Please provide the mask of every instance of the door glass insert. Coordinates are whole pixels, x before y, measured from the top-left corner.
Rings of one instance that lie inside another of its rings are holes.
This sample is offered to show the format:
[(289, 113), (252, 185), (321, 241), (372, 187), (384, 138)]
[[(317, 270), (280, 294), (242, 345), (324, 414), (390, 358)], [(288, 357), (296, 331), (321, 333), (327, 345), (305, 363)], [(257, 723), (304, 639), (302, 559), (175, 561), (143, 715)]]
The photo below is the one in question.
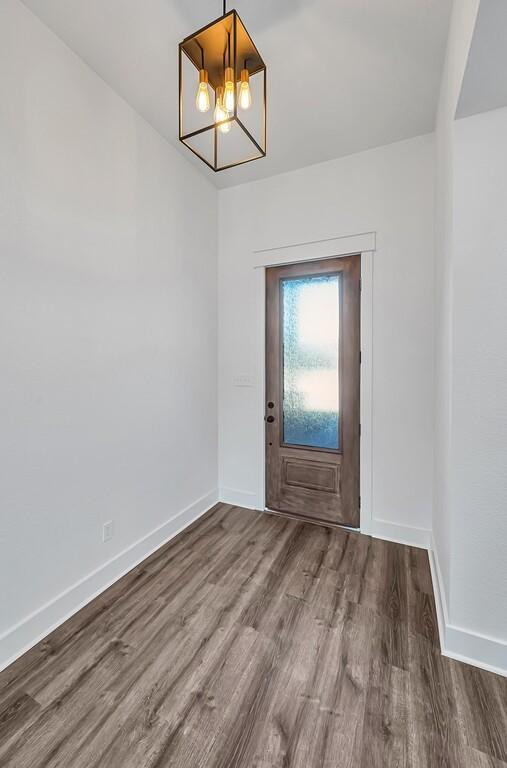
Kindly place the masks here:
[(339, 377), (340, 309), (340, 278), (338, 274), (285, 279), (281, 281), (283, 365), (283, 443), (326, 449), (340, 449)]

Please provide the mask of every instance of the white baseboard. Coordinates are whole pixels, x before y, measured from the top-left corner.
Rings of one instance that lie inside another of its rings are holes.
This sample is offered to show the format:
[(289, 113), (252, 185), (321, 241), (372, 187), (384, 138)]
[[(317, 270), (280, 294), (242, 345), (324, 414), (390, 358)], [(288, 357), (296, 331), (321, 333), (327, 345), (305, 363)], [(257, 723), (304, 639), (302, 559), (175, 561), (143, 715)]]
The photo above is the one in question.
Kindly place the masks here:
[(88, 603), (202, 515), (218, 502), (218, 490), (213, 490), (179, 512), (163, 524), (143, 537), (74, 584), (5, 632), (0, 637), (0, 670), (4, 669)]
[(436, 607), (441, 649), (443, 655), (479, 668), (507, 677), (507, 645), (505, 641), (470, 630), (450, 623), (444, 586), (437, 552), (433, 542), (429, 552), (429, 557)]
[(373, 519), (370, 523), (368, 533), (374, 537), (407, 545), (425, 549), (429, 549), (431, 542), (431, 531), (427, 529), (404, 525), (377, 519)]
[(254, 493), (242, 491), (225, 487), (221, 487), (219, 490), (219, 500), (224, 503), (236, 506), (238, 506), (250, 509), (260, 509), (258, 502), (257, 495)]

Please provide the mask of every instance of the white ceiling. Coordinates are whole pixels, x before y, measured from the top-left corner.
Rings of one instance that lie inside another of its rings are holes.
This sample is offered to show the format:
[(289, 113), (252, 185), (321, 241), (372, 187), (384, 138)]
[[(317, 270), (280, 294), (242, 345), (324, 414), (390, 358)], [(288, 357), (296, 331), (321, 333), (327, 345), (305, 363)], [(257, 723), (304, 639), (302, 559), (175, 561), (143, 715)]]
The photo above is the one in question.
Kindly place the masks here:
[(494, 109), (507, 106), (507, 0), (481, 0), (466, 68), (456, 116), (459, 118)]
[(448, 25), (451, 0), (240, 0), (228, 2), (228, 9), (236, 7), (268, 65), (268, 156), (245, 166), (214, 174), (178, 142), (177, 47), (178, 41), (221, 14), (221, 0), (23, 0), (29, 7), (157, 130), (202, 170), (219, 187), (230, 186), (433, 131)]

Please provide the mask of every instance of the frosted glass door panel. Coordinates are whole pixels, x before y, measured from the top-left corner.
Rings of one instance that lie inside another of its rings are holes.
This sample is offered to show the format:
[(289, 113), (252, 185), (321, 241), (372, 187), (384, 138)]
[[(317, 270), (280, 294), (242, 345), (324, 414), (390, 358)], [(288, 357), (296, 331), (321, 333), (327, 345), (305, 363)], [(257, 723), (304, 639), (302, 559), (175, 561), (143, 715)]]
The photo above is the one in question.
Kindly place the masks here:
[(340, 449), (339, 377), (340, 301), (340, 275), (318, 275), (281, 280), (283, 365), (283, 443), (325, 449)]

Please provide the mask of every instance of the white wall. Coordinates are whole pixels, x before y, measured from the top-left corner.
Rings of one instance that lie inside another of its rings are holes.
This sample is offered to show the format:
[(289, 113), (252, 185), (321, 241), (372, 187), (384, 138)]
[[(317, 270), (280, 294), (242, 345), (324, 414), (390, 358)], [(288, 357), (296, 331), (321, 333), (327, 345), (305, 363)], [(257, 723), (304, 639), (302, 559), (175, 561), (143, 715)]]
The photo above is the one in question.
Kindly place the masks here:
[(480, 0), (454, 0), (436, 122), (435, 145), (435, 314), (435, 411), (434, 490), (432, 527), (433, 531), (433, 543), (440, 564), (443, 596), (448, 604), (449, 598), (451, 551), (451, 508), (449, 484), (451, 439), (451, 407), (450, 403), (452, 375), (451, 361), (452, 349), (452, 296), (453, 178), (453, 124)]
[[(258, 489), (263, 460), (256, 439), (259, 417), (257, 404), (262, 383), (259, 363), (262, 353), (262, 340), (256, 303), (256, 285), (250, 252), (254, 249), (377, 231), (377, 251), (373, 255), (373, 518), (388, 522), (407, 539), (430, 528), (432, 499), (433, 385), (433, 137), (425, 136), (220, 192), (219, 215), (219, 472), (222, 497), (258, 506)], [(233, 386), (233, 378), (240, 373), (254, 376), (254, 388)]]
[(455, 114), (462, 86), (479, 7), (479, 0), (454, 1), (436, 128), (436, 274), (435, 479), (432, 562), (443, 652), (447, 655), (507, 674), (507, 561), (505, 557), (507, 478), (507, 359), (505, 351), (507, 273), (505, 255), (507, 189), (505, 178), (507, 169), (506, 114), (504, 109), (455, 122)]
[[(452, 431), (453, 459), (451, 474), (453, 510), (455, 523), (452, 543), (451, 620), (457, 624), (507, 643), (507, 263), (507, 107), (456, 121), (454, 152), (454, 217)], [(507, 672), (507, 644), (503, 652)]]
[[(15, 0), (2, 0), (0, 7), (0, 429), (0, 537), (0, 665), (112, 579), (214, 500), (217, 486), (216, 347), (216, 190), (24, 7)], [(102, 544), (102, 522), (114, 519), (114, 538)], [(157, 528), (155, 533), (129, 551), (124, 551)], [(167, 522), (193, 505), (172, 523)]]

